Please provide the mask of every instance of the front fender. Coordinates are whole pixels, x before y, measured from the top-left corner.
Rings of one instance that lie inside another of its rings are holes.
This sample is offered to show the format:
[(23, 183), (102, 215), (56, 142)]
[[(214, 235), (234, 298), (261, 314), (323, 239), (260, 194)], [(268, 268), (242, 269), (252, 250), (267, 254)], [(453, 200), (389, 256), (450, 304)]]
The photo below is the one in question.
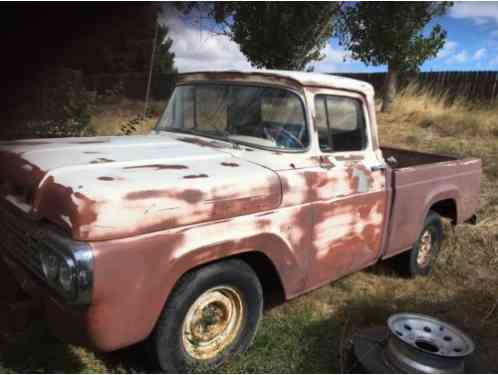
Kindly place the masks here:
[[(306, 249), (296, 236), (300, 229), (288, 226), (290, 210), (286, 209), (263, 215), (253, 215), (210, 223), (206, 223), (186, 228), (161, 232), (125, 239), (97, 242), (93, 243), (95, 258), (93, 302), (88, 311), (88, 330), (95, 347), (102, 350), (113, 350), (144, 340), (151, 332), (167, 299), (180, 277), (190, 270), (208, 263), (250, 251), (258, 251), (266, 255), (273, 263), (280, 277), (286, 296), (293, 296), (304, 289), (306, 281), (307, 252), (297, 252), (298, 248)], [(302, 227), (303, 236), (307, 229)]]

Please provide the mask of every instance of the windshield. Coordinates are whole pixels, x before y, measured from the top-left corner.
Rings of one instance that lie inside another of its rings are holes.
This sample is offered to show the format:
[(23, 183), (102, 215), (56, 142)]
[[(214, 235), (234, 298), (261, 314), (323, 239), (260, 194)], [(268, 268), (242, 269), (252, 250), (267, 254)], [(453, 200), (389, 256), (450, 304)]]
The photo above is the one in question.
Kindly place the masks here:
[(309, 140), (302, 101), (297, 95), (287, 90), (275, 88), (219, 84), (198, 84), (194, 85), (177, 86), (174, 91), (166, 109), (155, 129), (159, 131), (177, 131), (197, 134), (203, 136), (219, 138), (238, 143), (245, 143), (260, 147), (273, 148), (295, 151), (303, 150), (308, 147)]

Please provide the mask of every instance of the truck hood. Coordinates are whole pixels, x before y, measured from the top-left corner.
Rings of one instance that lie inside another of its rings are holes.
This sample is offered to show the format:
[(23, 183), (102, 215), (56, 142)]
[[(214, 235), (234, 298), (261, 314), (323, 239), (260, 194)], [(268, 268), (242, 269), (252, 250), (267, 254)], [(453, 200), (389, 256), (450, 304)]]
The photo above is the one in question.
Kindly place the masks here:
[[(276, 208), (281, 202), (281, 185), (277, 174), (270, 170), (231, 155), (232, 145), (199, 137), (170, 134), (167, 135), (47, 139), (5, 142), (0, 143), (0, 192), (3, 198), (34, 218), (48, 220), (66, 229), (74, 239), (88, 241), (121, 238), (191, 224), (228, 218)], [(243, 178), (250, 175), (250, 179)]]

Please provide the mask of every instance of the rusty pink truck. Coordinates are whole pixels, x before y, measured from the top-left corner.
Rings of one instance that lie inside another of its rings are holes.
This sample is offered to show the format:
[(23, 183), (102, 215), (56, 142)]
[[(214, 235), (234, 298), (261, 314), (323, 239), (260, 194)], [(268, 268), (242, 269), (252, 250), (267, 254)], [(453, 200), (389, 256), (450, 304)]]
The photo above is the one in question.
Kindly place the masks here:
[(367, 83), (329, 75), (276, 71), (224, 71), (181, 74), (163, 115), (150, 135), (114, 137), (70, 138), (9, 141), (0, 143), (1, 256), (24, 293), (43, 306), (44, 316), (53, 333), (66, 342), (84, 345), (102, 351), (112, 351), (144, 340), (158, 366), (165, 371), (187, 371), (197, 365), (216, 366), (249, 347), (255, 335), (265, 304), (292, 298), (394, 255), (408, 275), (427, 275), (437, 255), (443, 235), (442, 216), (456, 225), (473, 219), (479, 206), (481, 160), (433, 154), (381, 146), (378, 140), (373, 88)]

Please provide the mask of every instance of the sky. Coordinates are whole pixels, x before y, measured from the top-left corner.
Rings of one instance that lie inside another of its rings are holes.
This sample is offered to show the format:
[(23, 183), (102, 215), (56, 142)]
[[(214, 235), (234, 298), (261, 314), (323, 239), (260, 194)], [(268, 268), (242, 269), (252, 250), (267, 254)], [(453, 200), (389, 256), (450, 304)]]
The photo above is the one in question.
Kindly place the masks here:
[[(447, 39), (444, 48), (440, 50), (436, 58), (427, 61), (421, 66), (421, 71), (470, 70), (498, 70), (498, 2), (479, 2), (456, 2), (445, 16), (434, 19), (427, 27), (428, 31), (434, 23), (440, 23), (447, 32)], [(251, 65), (246, 58), (240, 51), (238, 45), (226, 36), (215, 34), (209, 31), (210, 27), (209, 21), (193, 17), (186, 18), (180, 15), (174, 8), (169, 7), (163, 11), (162, 22), (167, 24), (170, 30), (169, 35), (173, 40), (172, 50), (176, 55), (175, 64), (180, 72), (210, 69), (250, 69)], [(336, 39), (332, 38), (322, 51), (325, 58), (318, 62), (313, 63), (314, 71), (330, 73), (339, 72), (368, 72), (385, 71), (387, 67), (383, 66), (372, 67), (351, 59), (348, 53), (339, 46)]]

